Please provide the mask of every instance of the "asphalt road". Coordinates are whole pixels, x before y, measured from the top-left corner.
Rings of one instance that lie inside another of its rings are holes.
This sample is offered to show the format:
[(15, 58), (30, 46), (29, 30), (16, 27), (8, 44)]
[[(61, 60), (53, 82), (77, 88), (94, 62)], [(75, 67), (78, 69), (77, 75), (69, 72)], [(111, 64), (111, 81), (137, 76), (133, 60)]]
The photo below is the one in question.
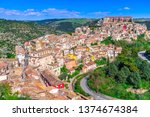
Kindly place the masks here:
[(95, 99), (93, 100), (112, 100), (115, 98), (110, 97), (100, 93), (97, 93), (91, 90), (87, 85), (88, 76), (84, 78), (83, 78), (80, 83), (81, 88), (87, 93)]
[[(87, 84), (88, 76), (87, 76), (81, 80), (80, 85), (82, 89), (96, 100), (112, 100), (115, 98), (110, 97), (100, 93), (97, 93), (90, 89)], [(150, 62), (150, 60), (148, 60), (148, 58), (144, 55), (145, 53), (145, 51), (142, 51), (138, 53), (138, 55), (141, 59), (146, 60), (148, 61), (149, 64)]]
[(148, 60), (146, 61), (150, 64), (150, 59), (149, 61), (148, 58), (144, 55), (145, 53), (145, 51), (140, 51), (138, 54), (139, 57), (144, 60)]

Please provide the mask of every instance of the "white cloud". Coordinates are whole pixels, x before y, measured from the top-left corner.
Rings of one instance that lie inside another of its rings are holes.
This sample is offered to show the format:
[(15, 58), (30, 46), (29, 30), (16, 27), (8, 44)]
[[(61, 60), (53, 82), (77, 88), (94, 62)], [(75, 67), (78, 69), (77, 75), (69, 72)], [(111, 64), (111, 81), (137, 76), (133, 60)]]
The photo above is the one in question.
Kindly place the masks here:
[(38, 10), (34, 9), (18, 10), (10, 9), (0, 8), (0, 15), (5, 16), (3, 17), (7, 17), (9, 16), (11, 18), (15, 17), (17, 18), (26, 19), (30, 18), (31, 19), (39, 19), (43, 18), (41, 19), (52, 18), (88, 18), (86, 17), (94, 18), (98, 18), (106, 16), (110, 14), (110, 12), (105, 12), (101, 11), (95, 12), (91, 12), (87, 13), (75, 11), (65, 9), (61, 9), (51, 8)]
[(109, 12), (103, 12), (100, 11), (96, 12), (92, 12), (87, 14), (88, 17), (98, 18), (102, 17), (107, 16), (111, 13)]
[(42, 14), (40, 12), (36, 11), (33, 9), (26, 9), (28, 10), (24, 11), (24, 15), (27, 16), (41, 16)]
[(66, 10), (64, 9), (60, 9), (50, 8), (42, 10), (29, 9), (22, 11), (24, 10), (20, 11), (22, 10), (13, 10), (2, 8), (0, 8), (0, 14), (8, 15), (23, 16), (46, 16), (59, 18), (60, 17), (64, 17), (68, 18), (71, 17), (69, 18), (74, 17), (78, 17), (80, 16), (80, 12)]
[(130, 10), (130, 8), (129, 7), (125, 7), (122, 9), (126, 10)]
[(119, 9), (120, 11), (125, 10), (130, 10), (130, 8), (128, 7), (124, 7)]
[(93, 12), (92, 14), (96, 15), (100, 15), (104, 16), (109, 14), (111, 12)]
[(12, 10), (1, 8), (0, 7), (0, 12), (1, 14), (10, 15), (20, 15), (20, 11), (16, 10)]
[(44, 9), (42, 12), (47, 15), (52, 15), (56, 17), (60, 16), (61, 17), (79, 17), (80, 16), (80, 12), (75, 11), (71, 11), (63, 9), (47, 8), (49, 9)]

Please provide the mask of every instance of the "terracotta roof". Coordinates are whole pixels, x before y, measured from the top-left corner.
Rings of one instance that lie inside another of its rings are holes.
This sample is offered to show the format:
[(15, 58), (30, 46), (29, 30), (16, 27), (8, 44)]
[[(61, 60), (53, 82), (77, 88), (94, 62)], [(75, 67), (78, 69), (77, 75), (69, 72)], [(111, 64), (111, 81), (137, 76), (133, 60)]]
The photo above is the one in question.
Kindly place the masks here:
[(0, 69), (1, 69), (8, 66), (8, 64), (4, 62), (0, 62)]
[(25, 42), (24, 44), (25, 46), (29, 46), (30, 44), (30, 42)]
[(96, 63), (92, 61), (88, 63), (85, 65), (90, 66), (96, 64)]
[(130, 16), (107, 16), (104, 18), (133, 18)]
[(51, 86), (56, 86), (60, 84), (62, 84), (62, 82), (58, 80), (53, 76), (52, 75), (48, 70), (44, 70), (42, 73), (43, 77), (48, 81)]

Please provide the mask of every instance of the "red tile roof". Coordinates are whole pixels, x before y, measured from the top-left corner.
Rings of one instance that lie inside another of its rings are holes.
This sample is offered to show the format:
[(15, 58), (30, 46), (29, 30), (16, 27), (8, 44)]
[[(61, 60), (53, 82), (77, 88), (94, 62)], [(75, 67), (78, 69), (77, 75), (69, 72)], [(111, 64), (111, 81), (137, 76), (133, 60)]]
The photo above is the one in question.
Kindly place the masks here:
[(55, 78), (48, 70), (44, 70), (42, 73), (43, 77), (48, 81), (51, 86), (57, 86), (61, 84), (63, 84), (63, 83)]

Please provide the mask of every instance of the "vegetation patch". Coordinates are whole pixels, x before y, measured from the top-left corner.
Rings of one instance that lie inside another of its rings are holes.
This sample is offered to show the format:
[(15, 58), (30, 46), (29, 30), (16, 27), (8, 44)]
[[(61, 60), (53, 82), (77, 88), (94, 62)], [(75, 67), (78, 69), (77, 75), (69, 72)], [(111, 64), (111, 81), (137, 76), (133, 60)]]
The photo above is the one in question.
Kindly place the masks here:
[(1, 83), (0, 86), (0, 100), (27, 100), (31, 99), (27, 96), (20, 95), (16, 92), (17, 93), (13, 93), (10, 86), (8, 85), (10, 84), (5, 84)]
[(145, 53), (148, 58), (150, 59), (150, 49), (146, 50), (146, 53)]
[(85, 74), (81, 75), (76, 78), (76, 81), (74, 85), (74, 91), (81, 94), (85, 96), (89, 96), (89, 94), (87, 93), (81, 88), (80, 83), (82, 79), (87, 75)]
[(107, 62), (106, 58), (102, 57), (104, 58), (99, 59), (101, 60), (96, 60), (95, 62), (97, 66), (100, 66), (106, 64)]
[[(123, 48), (123, 50), (121, 54), (117, 57), (115, 61), (111, 63), (107, 63), (107, 65), (102, 68), (99, 68), (93, 72), (90, 76), (90, 78), (88, 81), (88, 86), (92, 89), (97, 92), (100, 92), (113, 97), (115, 98), (126, 99), (133, 99), (131, 100), (138, 99), (136, 100), (140, 99), (144, 100), (145, 99), (150, 99), (150, 63), (149, 65), (147, 61), (144, 61), (138, 57), (138, 52), (144, 50), (148, 50), (150, 47), (149, 40), (146, 40), (142, 37), (144, 37), (144, 35), (140, 35), (137, 40), (136, 40), (131, 43), (130, 44), (124, 41), (113, 41), (112, 45), (113, 44), (114, 44)], [(134, 89), (131, 91), (127, 91), (127, 89)], [(138, 92), (142, 90), (142, 92)], [(132, 91), (134, 90), (135, 92)], [(134, 93), (137, 92), (139, 93)], [(144, 92), (143, 90), (144, 88)]]
[(111, 36), (108, 37), (102, 41), (101, 40), (101, 44), (109, 45), (110, 44), (114, 44), (114, 39), (113, 41)]

